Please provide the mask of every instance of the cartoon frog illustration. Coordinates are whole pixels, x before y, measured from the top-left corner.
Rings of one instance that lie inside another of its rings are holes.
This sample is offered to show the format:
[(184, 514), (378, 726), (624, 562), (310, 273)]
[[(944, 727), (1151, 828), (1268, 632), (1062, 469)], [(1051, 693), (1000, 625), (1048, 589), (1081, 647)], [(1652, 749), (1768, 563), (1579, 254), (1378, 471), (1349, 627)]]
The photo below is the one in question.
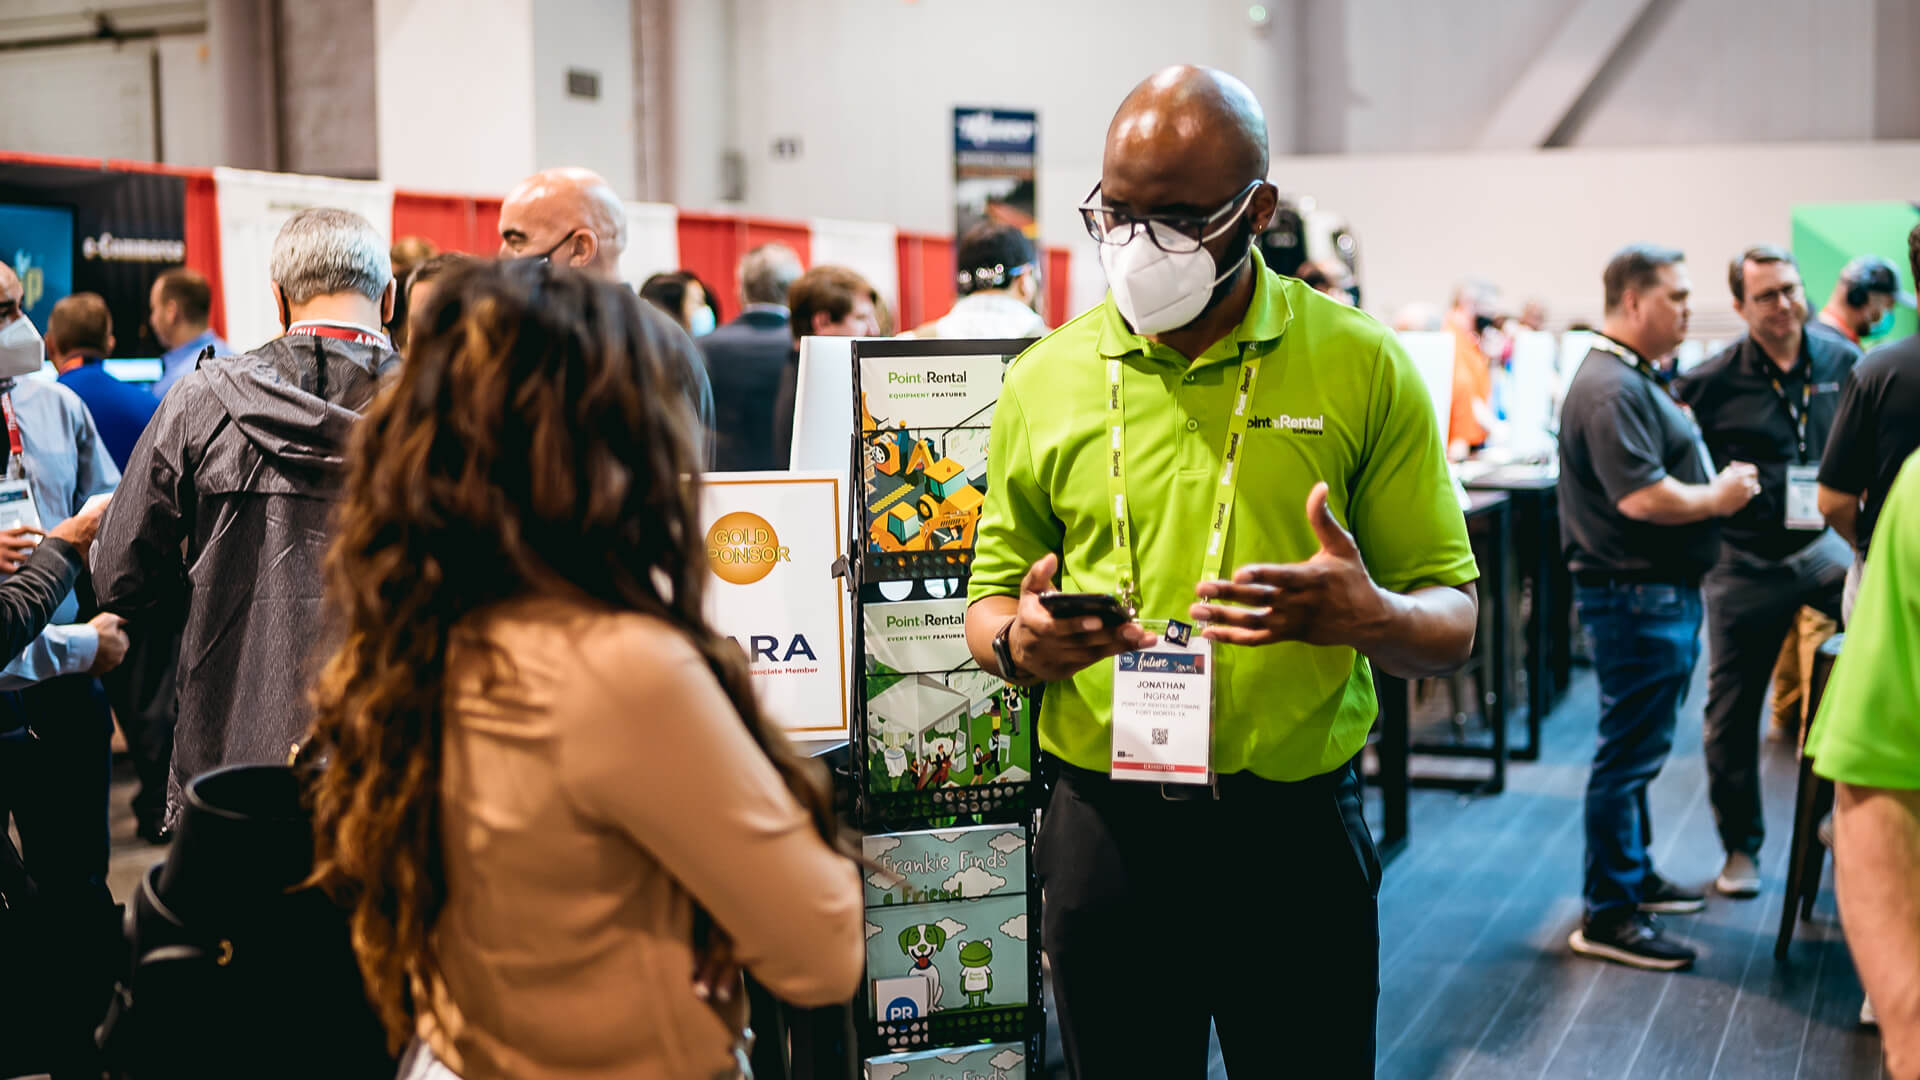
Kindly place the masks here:
[(985, 1006), (993, 985), (991, 967), (992, 958), (991, 943), (985, 940), (963, 943), (959, 953), (959, 961), (961, 968), (961, 987), (967, 998), (966, 1008), (979, 1008)]

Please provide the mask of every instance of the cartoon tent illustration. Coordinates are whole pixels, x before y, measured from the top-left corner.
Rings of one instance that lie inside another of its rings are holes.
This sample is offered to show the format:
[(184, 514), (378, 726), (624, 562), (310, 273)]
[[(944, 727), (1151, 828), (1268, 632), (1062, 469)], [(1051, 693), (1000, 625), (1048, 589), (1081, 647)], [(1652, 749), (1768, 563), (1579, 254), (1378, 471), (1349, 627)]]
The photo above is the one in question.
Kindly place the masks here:
[(909, 760), (929, 756), (931, 746), (944, 740), (946, 750), (952, 753), (969, 714), (970, 701), (966, 695), (954, 692), (936, 678), (919, 675), (905, 678), (868, 701), (869, 732), (879, 739), (889, 774), (900, 775)]

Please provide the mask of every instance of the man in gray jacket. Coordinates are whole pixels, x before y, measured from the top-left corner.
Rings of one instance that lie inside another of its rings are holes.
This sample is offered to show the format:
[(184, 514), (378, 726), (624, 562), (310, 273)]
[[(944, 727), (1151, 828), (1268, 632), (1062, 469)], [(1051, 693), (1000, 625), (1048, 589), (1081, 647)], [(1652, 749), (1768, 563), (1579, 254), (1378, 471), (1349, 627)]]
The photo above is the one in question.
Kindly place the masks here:
[(343, 478), (344, 452), (354, 424), (375, 393), (381, 376), (400, 361), (383, 331), (396, 299), (387, 248), (370, 223), (348, 210), (310, 209), (293, 216), (274, 240), (271, 286), (286, 334), (247, 354), (204, 359), (172, 387), (134, 451), (97, 542), (91, 566), (101, 606), (139, 626), (180, 627), (177, 728), (168, 786), (167, 825), (177, 820), (185, 782), (210, 769), (237, 763), (285, 761), (311, 719), (305, 695), (323, 625), (321, 563), (329, 538), (329, 519)]

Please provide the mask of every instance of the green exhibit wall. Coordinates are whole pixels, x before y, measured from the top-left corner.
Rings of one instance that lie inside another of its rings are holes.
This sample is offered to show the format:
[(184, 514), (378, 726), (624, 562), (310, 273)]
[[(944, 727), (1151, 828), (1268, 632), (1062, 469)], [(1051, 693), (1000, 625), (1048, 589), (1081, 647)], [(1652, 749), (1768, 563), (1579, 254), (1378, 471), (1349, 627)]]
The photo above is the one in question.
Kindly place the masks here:
[[(1872, 253), (1885, 257), (1898, 269), (1903, 290), (1911, 292), (1915, 288), (1908, 256), (1908, 234), (1920, 220), (1920, 206), (1909, 202), (1856, 202), (1800, 205), (1792, 210), (1792, 249), (1798, 260), (1807, 291), (1810, 314), (1816, 314), (1826, 304), (1845, 264), (1855, 256)], [(1869, 346), (1915, 333), (1917, 315), (1912, 308), (1896, 307), (1894, 326), (1887, 335), (1864, 342)]]

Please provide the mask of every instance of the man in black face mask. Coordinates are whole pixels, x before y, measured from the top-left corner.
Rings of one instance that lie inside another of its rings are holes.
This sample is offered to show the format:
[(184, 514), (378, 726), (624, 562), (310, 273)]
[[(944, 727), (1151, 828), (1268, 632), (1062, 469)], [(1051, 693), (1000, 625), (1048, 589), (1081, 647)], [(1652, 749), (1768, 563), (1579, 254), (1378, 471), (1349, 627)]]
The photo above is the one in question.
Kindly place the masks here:
[[(1077, 1077), (1203, 1077), (1211, 1019), (1233, 1075), (1268, 1075), (1281, 1052), (1300, 1075), (1346, 1078), (1373, 1074), (1379, 862), (1362, 816), (1356, 758), (1375, 717), (1371, 664), (1407, 677), (1443, 673), (1464, 661), (1474, 637), (1477, 571), (1446, 467), (1438, 422), (1420, 376), (1390, 333), (1372, 319), (1266, 267), (1250, 241), (1275, 215), (1263, 116), (1248, 87), (1222, 72), (1181, 66), (1156, 74), (1126, 98), (1109, 131), (1101, 180), (1082, 210), (1113, 289), (1107, 301), (1052, 333), (1010, 366), (993, 419), (987, 494), (970, 582), (966, 637), (982, 667), (1020, 685), (1047, 684), (1039, 738), (1061, 767), (1034, 858), (1044, 890), (1044, 936), (1070, 1069)], [(1107, 595), (1073, 616), (1050, 614), (1053, 590)], [(1129, 944), (1145, 932), (1156, 944), (1146, 964)], [(1241, 875), (1228, 890), (1217, 886), (1223, 866)]]
[[(502, 241), (498, 254), (502, 258), (544, 258), (556, 267), (572, 267), (609, 281), (622, 281), (620, 262), (627, 243), (626, 209), (620, 197), (601, 176), (582, 167), (548, 169), (523, 180), (504, 200), (497, 227)], [(714, 411), (711, 385), (704, 367), (690, 365), (681, 370), (683, 389), (700, 423), (711, 460)]]

